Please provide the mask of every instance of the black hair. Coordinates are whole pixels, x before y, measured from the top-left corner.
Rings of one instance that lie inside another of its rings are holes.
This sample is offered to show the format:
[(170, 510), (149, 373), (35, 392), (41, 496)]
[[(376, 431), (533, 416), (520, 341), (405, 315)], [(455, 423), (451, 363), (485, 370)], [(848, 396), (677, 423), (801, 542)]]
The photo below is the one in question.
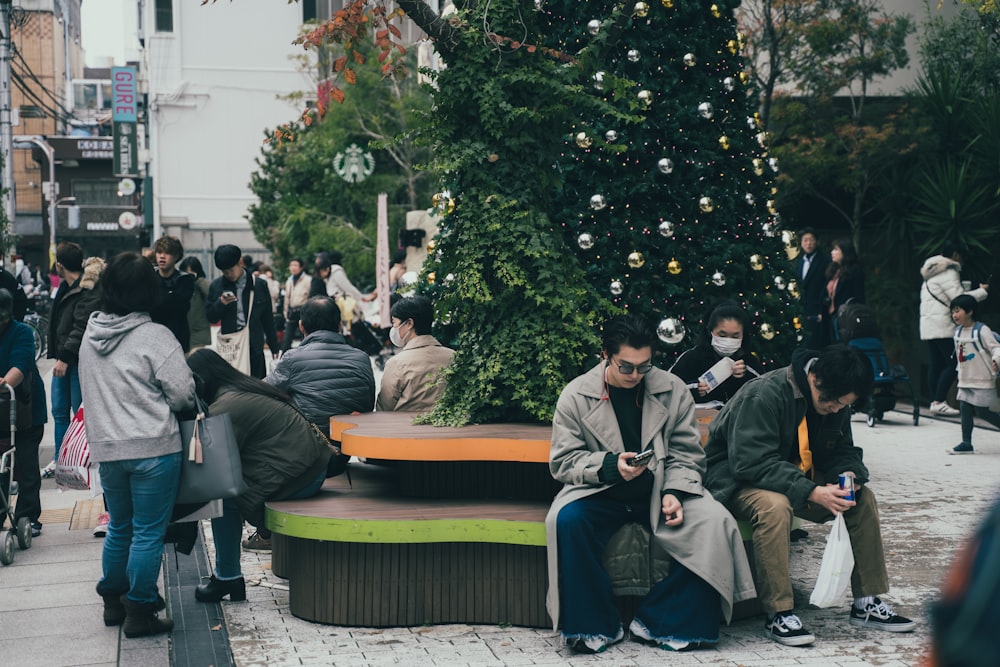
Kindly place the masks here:
[(723, 320), (734, 320), (740, 323), (742, 329), (741, 348), (748, 356), (752, 351), (751, 321), (749, 315), (736, 301), (725, 299), (714, 304), (705, 321), (705, 325), (701, 330), (697, 344), (706, 347), (711, 346), (712, 332)]
[(14, 301), (12, 293), (7, 288), (0, 288), (0, 312), (4, 312), (9, 320), (12, 316)]
[(398, 318), (401, 322), (409, 319), (413, 319), (414, 330), (417, 335), (426, 335), (431, 333), (434, 315), (432, 303), (428, 297), (421, 295), (416, 295), (403, 298), (394, 304), (391, 309), (391, 317)]
[(237, 265), (241, 260), (242, 252), (239, 247), (232, 244), (223, 244), (218, 247), (214, 254), (214, 261), (217, 269), (225, 271)]
[(135, 252), (123, 252), (111, 259), (101, 276), (98, 283), (101, 291), (102, 309), (107, 312), (122, 316), (137, 312), (151, 312), (162, 300), (162, 288), (157, 274), (151, 267), (148, 259)]
[(284, 392), (256, 378), (247, 375), (237, 370), (214, 351), (208, 348), (200, 348), (188, 354), (187, 363), (196, 378), (202, 399), (208, 403), (214, 402), (222, 391), (226, 389), (261, 395), (286, 403), (292, 404), (290, 396)]
[(295, 256), (297, 257), (292, 257), (289, 261), (289, 263), (293, 262), (297, 262), (303, 270), (307, 267), (304, 261), (301, 257)]
[(206, 276), (204, 269), (199, 259), (193, 256), (187, 256), (178, 265), (180, 270), (192, 273), (199, 278), (205, 278)]
[(798, 230), (798, 237), (801, 239), (804, 235), (811, 234), (818, 242), (819, 236), (813, 227), (809, 226), (805, 226)]
[(939, 253), (943, 257), (951, 259), (956, 253), (964, 260), (968, 259), (969, 255), (969, 249), (967, 245), (959, 241), (951, 240), (946, 240), (941, 247)]
[(56, 262), (60, 264), (67, 270), (75, 273), (82, 271), (84, 255), (82, 248), (77, 243), (63, 241), (59, 243), (56, 250)]
[(343, 255), (340, 251), (334, 250), (330, 250), (327, 254), (329, 261), (331, 265), (339, 265), (342, 263)]
[(314, 263), (316, 269), (319, 270), (328, 268), (332, 266), (332, 261), (331, 263), (330, 256), (325, 252), (316, 253)]
[(398, 249), (391, 255), (391, 264), (405, 264), (407, 253), (406, 249)]
[(967, 312), (976, 320), (975, 313), (978, 308), (978, 304), (975, 298), (968, 294), (961, 294), (952, 299), (949, 306), (950, 310), (953, 310), (959, 308)]
[(831, 247), (840, 249), (842, 256), (841, 262), (831, 262), (828, 266), (826, 272), (826, 279), (832, 279), (839, 271), (841, 279), (847, 279), (851, 277), (860, 270), (859, 258), (853, 242), (848, 238), (844, 238), (834, 241)]
[(303, 328), (307, 334), (322, 330), (339, 332), (341, 319), (341, 311), (333, 299), (328, 296), (315, 296), (308, 299), (300, 309), (300, 320)]
[(636, 349), (650, 347), (655, 351), (657, 340), (656, 332), (646, 319), (638, 315), (630, 313), (625, 315), (617, 316), (606, 322), (603, 327), (602, 348), (605, 353), (610, 356), (618, 353), (624, 344)]
[(815, 377), (815, 383), (822, 401), (831, 401), (852, 393), (861, 398), (868, 396), (873, 391), (874, 375), (871, 363), (862, 351), (844, 344), (834, 344), (823, 349), (809, 370)]

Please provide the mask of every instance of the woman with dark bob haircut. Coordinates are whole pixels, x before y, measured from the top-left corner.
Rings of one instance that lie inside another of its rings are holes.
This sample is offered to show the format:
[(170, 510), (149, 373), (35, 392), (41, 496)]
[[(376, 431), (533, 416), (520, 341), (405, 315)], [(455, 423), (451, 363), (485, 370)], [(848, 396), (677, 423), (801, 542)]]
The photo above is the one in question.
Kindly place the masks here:
[[(752, 351), (751, 323), (749, 315), (736, 301), (724, 300), (714, 305), (710, 311), (695, 347), (683, 353), (676, 361), (670, 371), (686, 382), (696, 403), (715, 401), (726, 402), (747, 382), (763, 374), (763, 369)], [(732, 359), (731, 375), (716, 386), (712, 386), (703, 378), (704, 374), (724, 358)]]
[(318, 493), (326, 477), (327, 464), (332, 452), (326, 437), (312, 426), (284, 392), (262, 381), (239, 372), (211, 349), (203, 348), (190, 353), (187, 362), (198, 380), (199, 392), (213, 415), (229, 413), (240, 452), (245, 490), (236, 498), (223, 500), (223, 516), (211, 520), (215, 547), (215, 568), (210, 581), (195, 588), (195, 598), (203, 602), (216, 602), (227, 596), (233, 601), (246, 600), (245, 583), (240, 565), (240, 550), (244, 519), (258, 530), (242, 544), (251, 551), (270, 551), (270, 533), (264, 525), (264, 505), (266, 501), (308, 498)]
[(123, 253), (110, 260), (98, 284), (102, 300), (101, 308), (90, 316), (80, 347), (79, 359), (81, 390), (87, 397), (85, 423), (91, 459), (100, 463), (101, 479), (110, 520), (103, 547), (102, 574), (96, 590), (104, 599), (104, 623), (109, 626), (123, 624), (126, 638), (170, 632), (173, 622), (156, 616), (163, 607), (157, 588), (164, 537), (176, 496), (180, 477), (182, 444), (176, 413), (193, 410), (195, 385), (179, 342), (165, 326), (152, 322), (148, 311), (158, 303), (161, 290), (158, 277), (147, 259), (136, 253)]

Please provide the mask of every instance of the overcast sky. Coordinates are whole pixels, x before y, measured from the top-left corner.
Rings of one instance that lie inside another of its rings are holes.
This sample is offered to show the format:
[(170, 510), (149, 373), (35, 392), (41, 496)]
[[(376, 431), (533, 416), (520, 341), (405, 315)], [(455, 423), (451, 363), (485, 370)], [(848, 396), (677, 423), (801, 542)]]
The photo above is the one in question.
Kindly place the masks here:
[(126, 63), (126, 44), (135, 45), (129, 50), (133, 52), (137, 47), (136, 29), (137, 11), (137, 0), (83, 0), (81, 11), (82, 44), (85, 51), (85, 61), (88, 66), (105, 66), (107, 57), (113, 58), (113, 65), (120, 66)]

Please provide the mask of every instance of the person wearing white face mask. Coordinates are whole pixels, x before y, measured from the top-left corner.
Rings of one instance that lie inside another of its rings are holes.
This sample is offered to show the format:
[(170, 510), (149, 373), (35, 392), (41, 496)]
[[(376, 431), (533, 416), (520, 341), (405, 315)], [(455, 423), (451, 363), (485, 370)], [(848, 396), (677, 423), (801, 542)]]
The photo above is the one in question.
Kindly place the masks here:
[[(676, 361), (670, 371), (686, 382), (696, 403), (705, 403), (715, 401), (725, 403), (747, 382), (763, 374), (763, 369), (752, 351), (750, 337), (746, 334), (750, 329), (750, 316), (736, 302), (727, 300), (719, 303), (711, 310), (704, 328), (695, 347), (683, 353)], [(725, 357), (732, 360), (731, 375), (716, 386), (711, 386), (703, 376)]]
[(440, 376), (441, 370), (450, 364), (455, 352), (442, 344), (430, 333), (434, 316), (432, 304), (427, 297), (418, 295), (401, 299), (394, 304), (391, 310), (392, 328), (389, 333), (390, 341), (400, 350), (386, 362), (376, 405), (378, 411), (424, 412), (431, 410), (446, 387)]

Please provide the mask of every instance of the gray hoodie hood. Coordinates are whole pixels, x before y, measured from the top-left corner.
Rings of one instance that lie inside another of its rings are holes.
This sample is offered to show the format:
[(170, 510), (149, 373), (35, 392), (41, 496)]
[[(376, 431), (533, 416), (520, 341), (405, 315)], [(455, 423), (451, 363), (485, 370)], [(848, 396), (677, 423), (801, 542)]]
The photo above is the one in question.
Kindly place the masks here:
[(96, 311), (90, 315), (87, 327), (87, 334), (96, 352), (102, 356), (107, 356), (117, 348), (127, 335), (140, 326), (151, 321), (149, 314), (144, 312), (138, 312), (123, 316), (104, 312)]

